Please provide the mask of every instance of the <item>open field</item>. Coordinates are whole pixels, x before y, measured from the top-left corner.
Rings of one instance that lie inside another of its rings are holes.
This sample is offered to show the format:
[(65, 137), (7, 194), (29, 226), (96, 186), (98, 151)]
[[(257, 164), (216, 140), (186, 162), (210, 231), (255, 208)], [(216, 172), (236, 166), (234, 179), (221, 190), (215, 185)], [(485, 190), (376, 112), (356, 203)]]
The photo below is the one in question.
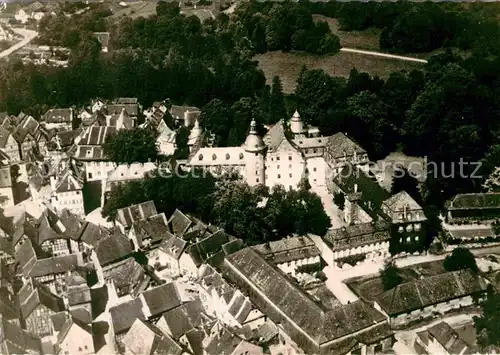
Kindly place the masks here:
[(337, 19), (331, 18), (321, 15), (317, 14), (313, 14), (313, 19), (316, 21), (322, 21), (327, 22), (332, 32), (338, 36), (340, 40), (341, 46), (344, 47), (360, 49), (378, 51), (380, 50), (379, 39), (381, 29), (371, 28), (361, 31), (343, 31), (339, 30), (340, 25)]
[(111, 10), (113, 13), (112, 18), (117, 18), (123, 15), (128, 16), (132, 18), (144, 17), (148, 17), (156, 14), (157, 1), (138, 1), (136, 2), (128, 2), (126, 7), (122, 7), (117, 4), (111, 5)]
[(272, 78), (277, 75), (281, 78), (283, 85), (284, 93), (290, 93), (294, 91), (296, 85), (296, 81), (304, 64), (309, 69), (322, 69), (331, 75), (336, 76), (348, 77), (351, 69), (356, 68), (362, 72), (366, 72), (372, 75), (377, 75), (382, 78), (387, 78), (393, 72), (403, 70), (410, 70), (423, 68), (423, 64), (419, 63), (403, 61), (396, 59), (379, 57), (347, 52), (340, 52), (334, 55), (325, 56), (321, 56), (300, 52), (296, 52), (284, 53), (280, 51), (276, 51), (253, 56), (259, 62), (259, 66), (263, 71), (266, 77), (268, 84), (272, 84)]

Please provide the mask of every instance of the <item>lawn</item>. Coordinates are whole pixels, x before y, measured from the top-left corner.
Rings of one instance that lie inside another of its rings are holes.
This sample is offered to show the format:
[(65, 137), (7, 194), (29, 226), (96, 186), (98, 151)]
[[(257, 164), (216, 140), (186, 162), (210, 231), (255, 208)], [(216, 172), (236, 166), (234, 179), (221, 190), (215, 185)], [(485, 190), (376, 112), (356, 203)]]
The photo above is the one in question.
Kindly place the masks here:
[(337, 19), (331, 18), (317, 14), (313, 14), (313, 21), (322, 21), (327, 22), (332, 32), (338, 36), (342, 47), (354, 48), (359, 49), (366, 50), (379, 51), (380, 49), (379, 40), (381, 29), (371, 28), (361, 31), (343, 31), (339, 30), (340, 25)]
[(156, 14), (157, 1), (139, 1), (135, 2), (129, 2), (127, 7), (123, 7), (119, 5), (115, 4), (110, 7), (113, 13), (112, 18), (118, 18), (124, 15), (132, 18), (145, 17), (145, 18)]
[(271, 84), (274, 76), (279, 75), (283, 84), (284, 93), (292, 93), (295, 88), (297, 79), (304, 64), (309, 69), (322, 69), (331, 75), (336, 76), (348, 77), (351, 69), (356, 68), (362, 72), (366, 72), (372, 75), (377, 75), (382, 78), (387, 78), (393, 72), (403, 70), (421, 69), (424, 64), (413, 62), (409, 62), (395, 59), (372, 56), (354, 53), (340, 52), (334, 55), (321, 56), (300, 52), (296, 52), (284, 53), (280, 51), (276, 51), (254, 56), (254, 60), (257, 60), (266, 77), (268, 84)]
[[(346, 281), (347, 286), (357, 295), (361, 298), (369, 302), (373, 301), (375, 297), (384, 291), (382, 281), (379, 276), (375, 277), (370, 277), (356, 278)], [(442, 261), (434, 261), (415, 265), (401, 269), (404, 282), (409, 282), (417, 279), (422, 276), (427, 277), (441, 274), (446, 272), (442, 265)]]

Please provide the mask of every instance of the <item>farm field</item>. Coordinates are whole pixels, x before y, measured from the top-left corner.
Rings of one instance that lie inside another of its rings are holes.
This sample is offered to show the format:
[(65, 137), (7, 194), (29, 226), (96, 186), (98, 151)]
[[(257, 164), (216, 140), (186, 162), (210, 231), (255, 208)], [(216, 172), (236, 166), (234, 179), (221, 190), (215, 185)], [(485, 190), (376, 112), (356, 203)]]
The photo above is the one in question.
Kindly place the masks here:
[(322, 56), (314, 55), (301, 52), (294, 52), (286, 53), (278, 51), (255, 55), (253, 59), (259, 62), (259, 67), (263, 70), (268, 84), (272, 84), (272, 78), (277, 75), (281, 78), (283, 85), (283, 91), (286, 93), (292, 93), (295, 88), (297, 79), (304, 64), (309, 69), (322, 69), (330, 75), (337, 76), (348, 77), (351, 69), (355, 68), (362, 72), (366, 72), (372, 75), (377, 75), (382, 78), (387, 78), (393, 72), (403, 70), (410, 70), (423, 68), (423, 64), (414, 62), (409, 62), (396, 59), (379, 57), (347, 52), (340, 52), (334, 55)]

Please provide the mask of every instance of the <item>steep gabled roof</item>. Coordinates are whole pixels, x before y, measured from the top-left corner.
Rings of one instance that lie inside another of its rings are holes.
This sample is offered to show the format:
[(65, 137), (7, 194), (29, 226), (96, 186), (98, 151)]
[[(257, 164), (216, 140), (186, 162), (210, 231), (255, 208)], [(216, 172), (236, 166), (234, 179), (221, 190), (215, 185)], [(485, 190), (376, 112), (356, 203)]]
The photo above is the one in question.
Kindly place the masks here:
[(139, 298), (135, 298), (135, 299), (118, 305), (109, 309), (114, 333), (119, 334), (129, 330), (137, 319), (145, 320), (145, 316), (142, 310), (142, 303)]
[(71, 124), (73, 120), (73, 109), (71, 108), (57, 108), (55, 109), (51, 109), (47, 111), (44, 115), (44, 119), (46, 123), (64, 123)]
[(83, 188), (83, 183), (73, 175), (73, 173), (68, 169), (62, 178), (58, 182), (56, 186), (56, 190), (54, 190), (58, 193), (61, 193), (73, 191), (81, 191)]
[(169, 225), (173, 234), (179, 237), (182, 237), (187, 231), (191, 225), (192, 223), (191, 219), (183, 213), (180, 210), (176, 209), (170, 218), (168, 222)]
[(172, 309), (181, 305), (182, 303), (176, 284), (173, 282), (171, 282), (145, 291), (141, 294), (144, 299), (145, 303), (149, 309), (152, 317), (160, 315)]
[(334, 159), (341, 158), (345, 156), (351, 156), (355, 154), (365, 154), (366, 152), (363, 148), (343, 133), (339, 132), (329, 137), (328, 138), (326, 146), (325, 157), (329, 163)]
[(0, 344), (0, 353), (6, 355), (22, 354), (26, 353), (43, 354), (42, 343), (40, 339), (10, 322), (5, 318), (1, 318), (0, 323), (1, 321)]
[(133, 205), (123, 208), (117, 210), (117, 215), (116, 220), (126, 228), (130, 227), (134, 222), (142, 220), (153, 216), (158, 214), (153, 200), (148, 201)]
[(29, 273), (29, 277), (39, 277), (52, 275), (57, 274), (65, 273), (71, 270), (78, 265), (78, 254), (69, 254), (71, 255), (66, 255), (49, 258), (41, 259), (37, 260), (34, 266)]
[(63, 299), (51, 293), (49, 289), (40, 284), (35, 284), (32, 282), (28, 282), (23, 286), (18, 295), (21, 309), (21, 315), (24, 320), (41, 304), (56, 313), (65, 310), (65, 307)]
[(101, 267), (109, 264), (123, 259), (133, 254), (133, 249), (130, 241), (127, 237), (117, 230), (116, 230), (114, 234), (105, 237), (98, 242), (95, 251)]
[(281, 120), (270, 128), (266, 134), (263, 139), (268, 148), (268, 152), (273, 152), (277, 150), (280, 145), (281, 145), (282, 141), (286, 139), (285, 134), (285, 129), (283, 120)]

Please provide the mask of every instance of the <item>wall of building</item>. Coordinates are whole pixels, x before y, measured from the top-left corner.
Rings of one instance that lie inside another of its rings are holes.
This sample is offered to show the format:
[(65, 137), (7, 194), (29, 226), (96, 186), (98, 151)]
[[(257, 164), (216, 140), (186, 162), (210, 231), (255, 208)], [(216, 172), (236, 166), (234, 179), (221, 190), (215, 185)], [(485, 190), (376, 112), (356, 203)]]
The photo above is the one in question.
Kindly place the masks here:
[(14, 200), (12, 187), (8, 187), (4, 188), (0, 188), (0, 207), (5, 208), (7, 207), (14, 206)]
[(401, 314), (395, 317), (391, 317), (391, 326), (396, 327), (403, 326), (411, 322), (425, 319), (431, 317), (435, 315), (442, 315), (452, 310), (470, 306), (474, 303), (471, 296), (467, 296), (459, 298), (426, 307), (423, 309), (415, 310), (409, 313)]
[(327, 174), (327, 165), (323, 157), (316, 157), (312, 158), (306, 158), (306, 165), (308, 172), (308, 177), (310, 185), (313, 186), (323, 187), (326, 186)]
[(279, 184), (283, 185), (287, 189), (296, 189), (299, 183), (304, 176), (306, 163), (300, 153), (293, 151), (280, 151), (268, 154), (266, 158), (266, 170), (265, 174), (266, 186), (272, 187)]
[(278, 267), (285, 273), (290, 275), (295, 276), (296, 272), (296, 269), (300, 266), (313, 265), (318, 264), (322, 261), (320, 256), (316, 256), (314, 257), (306, 258), (298, 260), (294, 260), (286, 263), (277, 264)]
[(245, 152), (245, 170), (244, 168), (245, 178), (246, 182), (251, 186), (265, 184), (265, 158), (263, 152)]
[(385, 258), (389, 253), (389, 241), (382, 241), (384, 242), (379, 242), (365, 245), (354, 248), (341, 250), (337, 250), (333, 251), (334, 259), (335, 260), (349, 256), (363, 254), (367, 254), (367, 259), (376, 260), (380, 260)]
[(106, 180), (108, 173), (112, 171), (116, 168), (116, 164), (112, 162), (102, 161), (85, 161), (84, 164), (86, 175), (86, 181), (91, 181)]
[(75, 190), (77, 191), (72, 191), (57, 193), (55, 197), (52, 202), (54, 208), (58, 211), (62, 211), (63, 209), (67, 209), (71, 212), (79, 216), (85, 216), (83, 198), (83, 194), (81, 190)]

